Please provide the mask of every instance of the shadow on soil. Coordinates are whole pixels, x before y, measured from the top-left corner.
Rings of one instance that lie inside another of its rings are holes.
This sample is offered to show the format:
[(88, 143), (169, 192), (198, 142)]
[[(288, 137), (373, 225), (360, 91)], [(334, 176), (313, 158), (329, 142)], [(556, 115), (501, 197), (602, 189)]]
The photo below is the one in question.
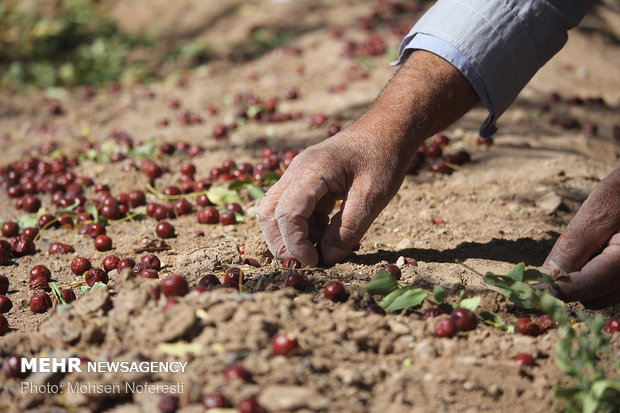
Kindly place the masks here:
[(523, 262), (528, 266), (540, 267), (560, 234), (555, 232), (547, 232), (547, 238), (537, 241), (530, 238), (521, 238), (513, 240), (498, 239), (494, 238), (485, 243), (473, 242), (464, 242), (454, 248), (441, 251), (434, 249), (411, 248), (395, 251), (380, 250), (369, 254), (361, 254), (351, 257), (351, 262), (371, 265), (383, 260), (394, 263), (401, 256), (411, 257), (422, 262), (453, 262), (457, 260), (464, 261), (470, 258), (474, 258), (515, 263)]

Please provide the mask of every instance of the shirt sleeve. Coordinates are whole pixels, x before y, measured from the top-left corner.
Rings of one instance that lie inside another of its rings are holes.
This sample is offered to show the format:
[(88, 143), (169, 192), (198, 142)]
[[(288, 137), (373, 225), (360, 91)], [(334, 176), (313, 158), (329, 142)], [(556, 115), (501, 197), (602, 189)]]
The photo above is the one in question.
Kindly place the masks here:
[(568, 38), (567, 31), (578, 24), (593, 5), (596, 0), (439, 0), (420, 19), (400, 44), (398, 64), (414, 49), (424, 49), (440, 56), (455, 66), (470, 82), (490, 114), (480, 128), (480, 136), (490, 137), (496, 130), (495, 124), (500, 115), (510, 106), (518, 94), (540, 68), (563, 47)]

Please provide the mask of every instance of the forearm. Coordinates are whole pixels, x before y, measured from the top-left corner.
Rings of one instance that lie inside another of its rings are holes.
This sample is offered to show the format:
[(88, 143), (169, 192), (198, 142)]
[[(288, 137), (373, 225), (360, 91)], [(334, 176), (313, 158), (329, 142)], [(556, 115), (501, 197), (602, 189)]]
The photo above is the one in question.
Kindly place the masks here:
[(364, 131), (363, 135), (373, 139), (378, 138), (382, 141), (373, 143), (388, 146), (408, 160), (424, 139), (444, 129), (460, 118), (479, 102), (479, 97), (465, 77), (449, 63), (432, 53), (420, 50), (412, 53), (370, 108), (351, 126), (356, 130)]

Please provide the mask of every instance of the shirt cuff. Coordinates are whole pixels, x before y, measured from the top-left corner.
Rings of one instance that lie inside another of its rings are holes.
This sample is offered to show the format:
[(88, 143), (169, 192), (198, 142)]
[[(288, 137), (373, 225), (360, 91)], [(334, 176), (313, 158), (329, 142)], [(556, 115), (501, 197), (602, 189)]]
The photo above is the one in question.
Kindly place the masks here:
[(483, 82), (478, 72), (468, 58), (455, 47), (449, 43), (437, 37), (422, 33), (416, 33), (405, 38), (401, 44), (399, 52), (399, 59), (391, 64), (394, 65), (400, 64), (413, 50), (426, 50), (442, 58), (452, 64), (470, 83), (478, 95), (482, 103), (488, 109), (489, 114), (481, 126), (479, 133), (481, 137), (486, 138), (490, 137), (497, 131), (495, 113)]
[[(538, 70), (556, 53), (562, 48), (568, 38), (567, 31), (578, 24), (596, 0), (438, 0), (418, 21), (401, 44), (400, 53), (401, 61), (404, 53), (416, 47), (415, 42), (423, 42), (416, 48), (424, 48), (451, 62), (466, 76), (490, 112), (489, 116), (482, 126), (481, 133), (488, 136), (495, 127), (495, 122), (516, 98), (518, 94)], [(452, 47), (437, 42), (433, 37), (441, 40)]]

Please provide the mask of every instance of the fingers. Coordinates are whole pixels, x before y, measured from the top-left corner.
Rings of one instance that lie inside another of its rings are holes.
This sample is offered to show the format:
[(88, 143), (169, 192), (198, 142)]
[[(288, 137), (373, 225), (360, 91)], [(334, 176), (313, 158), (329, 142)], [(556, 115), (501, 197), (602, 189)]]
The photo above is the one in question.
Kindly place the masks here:
[(580, 301), (592, 307), (600, 307), (613, 304), (620, 302), (620, 233), (616, 233), (611, 239), (608, 246), (599, 255), (595, 257), (580, 270), (569, 274), (568, 279), (565, 278), (557, 279), (555, 292), (558, 297), (566, 301)]
[(275, 209), (282, 193), (288, 184), (289, 180), (285, 173), (283, 177), (261, 198), (256, 215), (258, 221), (269, 249), (274, 256), (279, 259), (287, 259), (285, 246), (281, 236), (277, 221), (275, 218)]
[(542, 268), (554, 275), (562, 273), (579, 271), (595, 252), (615, 233), (620, 229), (620, 168), (617, 168), (595, 188), (557, 241)]
[(354, 182), (347, 194), (346, 199), (341, 205), (341, 209), (332, 218), (321, 241), (321, 249), (325, 263), (329, 265), (333, 264), (343, 259), (355, 248), (378, 214), (376, 206), (368, 192), (369, 186), (362, 183), (360, 180)]
[(310, 238), (308, 221), (312, 216), (317, 206), (329, 190), (328, 185), (320, 174), (312, 170), (307, 170), (302, 177), (297, 176), (297, 179), (285, 188), (275, 209), (275, 217), (282, 240), (286, 248), (287, 253), (297, 258), (304, 264), (313, 266), (318, 263), (318, 255)]

